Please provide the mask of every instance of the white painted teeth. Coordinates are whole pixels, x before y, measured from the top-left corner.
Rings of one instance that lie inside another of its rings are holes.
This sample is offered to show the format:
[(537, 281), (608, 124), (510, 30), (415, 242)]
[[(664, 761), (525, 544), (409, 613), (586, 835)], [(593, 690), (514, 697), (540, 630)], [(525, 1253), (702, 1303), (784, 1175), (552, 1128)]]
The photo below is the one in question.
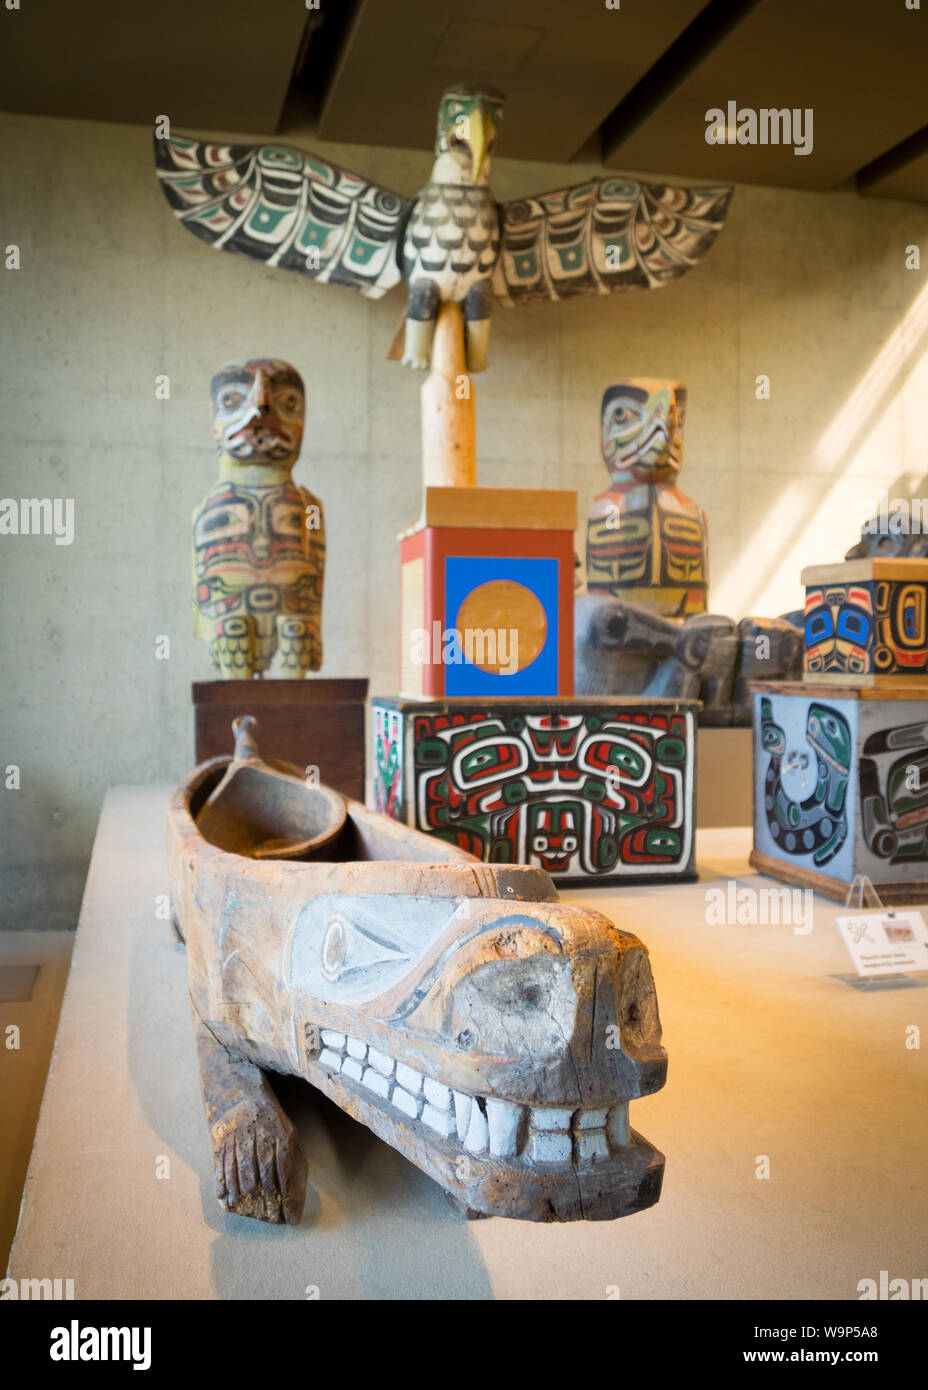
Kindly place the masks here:
[(412, 1095), (418, 1095), (422, 1088), (423, 1078), (422, 1074), (409, 1068), (401, 1063), (397, 1063), (397, 1082)]
[(516, 1155), (518, 1148), (518, 1133), (522, 1110), (522, 1106), (501, 1099), (488, 1097), (486, 1101), (487, 1118), (490, 1150), (494, 1155), (506, 1157)]
[(372, 1067), (385, 1078), (392, 1076), (395, 1064), (393, 1059), (377, 1051), (371, 1047), (368, 1053), (369, 1062)]
[(551, 1130), (568, 1130), (570, 1126), (572, 1113), (571, 1109), (560, 1109), (536, 1108), (533, 1112), (533, 1128), (544, 1131)]
[(572, 1150), (571, 1136), (569, 1131), (560, 1132), (532, 1130), (530, 1137), (529, 1152), (533, 1162), (553, 1162), (562, 1163), (570, 1161)]
[(320, 1065), (352, 1080), (442, 1137), (455, 1137), (468, 1152), (502, 1158), (528, 1157), (533, 1163), (593, 1163), (629, 1144), (628, 1104), (572, 1110), (568, 1107), (528, 1107), (497, 1097), (476, 1097), (460, 1092), (403, 1064), (358, 1039), (325, 1028), (321, 1032), (322, 1049), (317, 1059)]
[(451, 1089), (425, 1076), (423, 1086), (425, 1097), (428, 1103), (437, 1109), (443, 1111), (450, 1111), (452, 1107), (452, 1094)]
[(419, 1104), (417, 1100), (402, 1089), (398, 1085), (394, 1090), (391, 1098), (393, 1105), (412, 1118), (418, 1118)]
[(423, 1107), (422, 1122), (445, 1137), (449, 1137), (455, 1128), (454, 1116), (427, 1104)]
[(464, 1093), (454, 1091), (454, 1103), (457, 1135), (462, 1144), (466, 1136), (469, 1126), (472, 1097)]
[(481, 1106), (481, 1098), (474, 1098), (471, 1108), (470, 1117), (467, 1133), (463, 1142), (466, 1149), (473, 1154), (478, 1154), (487, 1150), (489, 1146), (489, 1137), (488, 1124), (485, 1109), (485, 1101)]
[(606, 1130), (610, 1143), (617, 1148), (627, 1144), (629, 1140), (628, 1106), (626, 1104), (613, 1107), (609, 1114)]

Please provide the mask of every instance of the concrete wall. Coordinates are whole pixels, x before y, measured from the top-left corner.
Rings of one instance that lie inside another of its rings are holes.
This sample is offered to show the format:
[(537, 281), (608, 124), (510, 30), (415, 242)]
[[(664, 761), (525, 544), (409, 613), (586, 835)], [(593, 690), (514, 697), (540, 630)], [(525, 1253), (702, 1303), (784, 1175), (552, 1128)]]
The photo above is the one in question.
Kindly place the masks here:
[[(156, 185), (148, 129), (7, 116), (0, 118), (2, 242), (21, 247), (22, 269), (0, 271), (3, 429), (0, 439), (0, 496), (75, 498), (76, 530), (70, 547), (46, 537), (0, 537), (4, 661), (0, 715), (0, 768), (21, 767), (21, 789), (0, 788), (0, 906), (4, 926), (73, 925), (102, 792), (108, 783), (176, 779), (192, 762), (191, 680), (211, 675), (205, 649), (190, 634), (189, 517), (213, 477), (207, 386), (215, 366), (241, 354), (289, 357), (304, 372), (309, 394), (306, 440), (298, 477), (324, 500), (328, 531), (324, 675), (370, 677), (372, 691), (389, 691), (397, 681), (398, 567), (395, 534), (418, 514), (418, 379), (385, 358), (403, 308), (400, 290), (377, 304), (207, 249), (175, 223)], [(712, 608), (735, 615), (781, 612), (800, 603), (800, 566), (839, 558), (856, 536), (863, 499), (888, 491), (928, 496), (925, 412), (928, 299), (925, 272), (905, 269), (905, 247), (917, 243), (928, 256), (928, 209), (900, 203), (745, 187), (738, 190), (727, 225), (704, 266), (661, 292), (495, 312), (489, 373), (477, 379), (480, 471), (484, 484), (576, 487), (583, 512), (607, 479), (598, 451), (598, 404), (604, 385), (627, 374), (682, 378), (691, 392), (682, 488), (706, 507), (711, 524)], [(426, 153), (324, 145), (307, 134), (294, 140), (404, 192), (418, 187), (431, 167)], [(500, 200), (581, 180), (588, 169), (496, 161), (493, 184)], [(755, 377), (770, 376), (771, 400), (755, 399)], [(156, 400), (155, 379), (168, 374), (171, 400)], [(170, 637), (170, 661), (155, 658), (160, 636)]]

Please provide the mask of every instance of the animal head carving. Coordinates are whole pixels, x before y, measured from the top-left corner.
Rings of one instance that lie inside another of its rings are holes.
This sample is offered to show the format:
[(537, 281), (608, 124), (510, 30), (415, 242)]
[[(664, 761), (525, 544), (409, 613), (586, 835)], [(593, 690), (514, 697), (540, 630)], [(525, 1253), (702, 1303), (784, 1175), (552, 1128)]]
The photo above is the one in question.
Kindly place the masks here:
[(493, 87), (457, 85), (444, 92), (439, 109), (435, 149), (437, 171), (432, 174), (433, 181), (486, 185), (502, 119), (505, 95)]
[(601, 411), (601, 438), (603, 458), (615, 483), (633, 480), (647, 482), (670, 481), (678, 474), (682, 465), (684, 428), (687, 392), (682, 383), (649, 378), (633, 378), (613, 385), (604, 392)]
[[(228, 758), (202, 764), (176, 789), (169, 816), (168, 847), (172, 892), (187, 949), (191, 990), (199, 1017), (208, 1022), (207, 1043), (307, 1080), (438, 1181), (461, 1211), (545, 1221), (612, 1219), (652, 1205), (659, 1198), (664, 1157), (629, 1125), (629, 1103), (664, 1086), (667, 1063), (651, 966), (642, 941), (593, 909), (560, 902), (547, 872), (521, 864), (489, 864), (348, 802), (352, 844), (371, 858), (330, 862), (244, 858), (200, 833), (210, 798), (230, 766)], [(301, 1209), (297, 1182), (292, 1194), (296, 1220)], [(273, 763), (267, 773), (290, 773), (289, 765)], [(569, 839), (569, 827), (562, 822), (555, 833)]]
[(290, 363), (277, 359), (251, 359), (243, 363), (227, 363), (213, 377), (210, 388), (214, 438), (220, 460), (235, 465), (266, 465), (288, 472), (296, 461), (302, 444), (305, 410), (305, 389), (301, 375)]
[(656, 1197), (654, 1150), (628, 1127), (628, 1103), (662, 1086), (666, 1069), (656, 994), (647, 954), (639, 941), (596, 912), (551, 901), (511, 902), (398, 895), (392, 898), (336, 895), (312, 899), (294, 921), (284, 959), (282, 1004), (288, 1013), (294, 1069), (450, 1187), (464, 1186), (470, 1207), (488, 1214), (538, 1215), (540, 1193), (550, 1205), (540, 1219), (563, 1219), (576, 1210), (578, 1186), (585, 1217), (612, 1217)]

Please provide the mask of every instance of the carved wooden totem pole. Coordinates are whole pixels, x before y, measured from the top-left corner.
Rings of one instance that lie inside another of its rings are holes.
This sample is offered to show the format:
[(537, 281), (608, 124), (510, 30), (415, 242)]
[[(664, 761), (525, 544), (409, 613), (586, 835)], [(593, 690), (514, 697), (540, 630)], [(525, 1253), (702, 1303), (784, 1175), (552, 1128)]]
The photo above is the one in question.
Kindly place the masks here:
[(322, 663), (321, 612), (325, 551), (325, 539), (321, 504), (309, 491), (293, 482), (291, 475), (302, 442), (305, 406), (304, 386), (300, 375), (289, 363), (274, 359), (257, 359), (225, 365), (211, 382), (214, 434), (219, 462), (219, 478), (194, 513), (194, 632), (208, 642), (213, 663), (224, 679), (241, 679), (264, 674), (279, 651), (283, 676), (299, 678)]
[(191, 232), (209, 245), (379, 298), (402, 279), (408, 284), (403, 363), (417, 369), (431, 364), (433, 333), (441, 305), (454, 305), (457, 337), (462, 334), (461, 305), (466, 323), (466, 360), (469, 373), (485, 368), (490, 311), (494, 297), (507, 306), (661, 286), (685, 274), (707, 253), (726, 218), (732, 187), (681, 187), (608, 176), (568, 188), (497, 204), (489, 185), (490, 166), (503, 116), (504, 95), (494, 88), (457, 84), (446, 91), (439, 107), (434, 164), (429, 180), (415, 196), (404, 196), (308, 153), (274, 144), (255, 146), (205, 143), (182, 137), (154, 140), (161, 187), (175, 214)]
[(687, 389), (679, 383), (648, 378), (633, 378), (610, 387), (604, 393), (601, 412), (601, 441), (603, 457), (612, 479), (612, 487), (595, 499), (589, 514), (587, 542), (587, 590), (641, 604), (667, 617), (681, 618), (706, 611), (708, 587), (708, 542), (706, 517), (702, 510), (675, 485), (682, 463)]
[[(215, 248), (378, 298), (402, 280), (407, 285), (405, 328), (389, 353), (411, 368), (432, 369), (422, 389), (423, 513), (403, 542), (403, 651), (422, 630), (456, 631), (459, 610), (484, 612), (504, 585), (521, 584), (521, 610), (545, 615), (548, 633), (542, 650), (516, 677), (535, 686), (531, 692), (566, 697), (572, 689), (573, 561), (562, 557), (564, 535), (575, 530), (575, 497), (562, 492), (556, 506), (537, 489), (511, 490), (504, 504), (477, 486), (472, 374), (486, 367), (491, 305), (495, 298), (507, 307), (660, 287), (687, 273), (708, 252), (724, 222), (733, 193), (730, 186), (690, 187), (643, 183), (612, 175), (499, 205), (490, 187), (490, 166), (503, 116), (504, 96), (494, 88), (457, 83), (446, 91), (439, 106), (433, 171), (417, 195), (404, 196), (311, 154), (274, 144), (226, 145), (176, 137), (154, 139), (158, 179), (175, 215), (191, 233)], [(459, 557), (436, 557), (431, 513), (451, 514), (466, 555), (485, 558), (477, 598), (462, 592), (454, 612), (426, 612), (449, 587), (441, 570)], [(427, 693), (442, 683), (434, 671), (403, 682), (407, 694)], [(514, 624), (522, 651), (534, 650), (530, 625)], [(537, 660), (547, 664), (553, 675), (524, 674)], [(458, 493), (437, 503), (428, 494), (440, 489)], [(487, 672), (469, 670), (475, 686)], [(554, 536), (553, 550), (540, 533)], [(537, 591), (543, 578), (548, 598)]]

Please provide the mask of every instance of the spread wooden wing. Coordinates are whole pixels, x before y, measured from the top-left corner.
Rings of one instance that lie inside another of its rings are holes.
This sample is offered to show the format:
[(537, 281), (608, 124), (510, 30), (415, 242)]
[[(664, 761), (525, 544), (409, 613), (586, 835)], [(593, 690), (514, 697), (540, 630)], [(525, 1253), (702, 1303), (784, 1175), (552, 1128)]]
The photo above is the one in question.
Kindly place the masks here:
[(321, 281), (348, 286), (373, 299), (381, 296), (402, 278), (397, 251), (410, 200), (308, 153), (273, 144), (254, 146), (213, 144), (175, 137), (155, 140), (157, 172), (163, 191), (176, 216), (191, 232), (214, 247), (249, 256), (275, 266), (299, 271)]
[(502, 248), (494, 273), (493, 290), (499, 300), (510, 307), (539, 299), (558, 300), (581, 294), (606, 294), (619, 290), (657, 287), (684, 274), (707, 253), (723, 223), (734, 191), (731, 187), (686, 187), (641, 183), (623, 178), (607, 177), (555, 192), (502, 205)]

